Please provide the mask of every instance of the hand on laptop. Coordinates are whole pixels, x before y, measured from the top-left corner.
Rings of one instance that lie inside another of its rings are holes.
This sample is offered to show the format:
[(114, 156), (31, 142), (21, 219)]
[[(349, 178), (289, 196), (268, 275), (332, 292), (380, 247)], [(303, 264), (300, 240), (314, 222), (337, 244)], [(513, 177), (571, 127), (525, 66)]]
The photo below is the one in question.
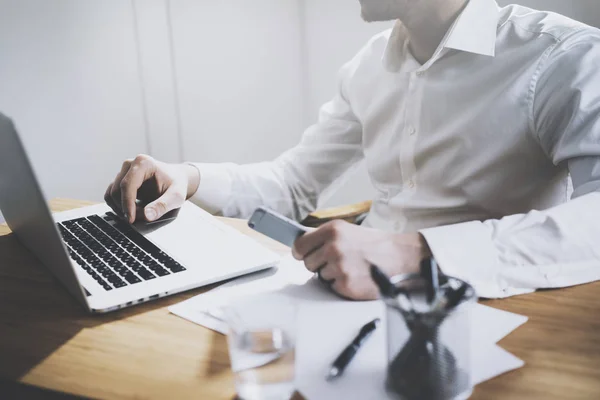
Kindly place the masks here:
[(296, 240), (292, 249), (294, 257), (299, 260), (303, 260), (308, 270), (319, 273), (321, 279), (330, 283), (333, 290), (344, 297), (357, 300), (370, 300), (379, 298), (379, 291), (372, 280), (370, 274), (370, 265), (376, 265), (383, 271), (390, 276), (398, 274), (418, 272), (421, 261), (430, 256), (430, 250), (423, 236), (418, 233), (404, 234), (393, 233), (362, 227), (338, 220), (327, 223), (316, 230), (303, 235)]
[[(158, 161), (147, 155), (139, 155), (134, 159), (125, 161), (115, 179), (108, 187), (104, 198), (108, 205), (117, 213), (124, 216), (130, 224), (138, 220), (155, 221), (168, 212), (182, 206), (185, 201), (195, 193), (198, 187), (200, 178), (199, 172), (194, 166), (186, 164), (170, 164)], [(135, 201), (140, 199), (140, 205)]]

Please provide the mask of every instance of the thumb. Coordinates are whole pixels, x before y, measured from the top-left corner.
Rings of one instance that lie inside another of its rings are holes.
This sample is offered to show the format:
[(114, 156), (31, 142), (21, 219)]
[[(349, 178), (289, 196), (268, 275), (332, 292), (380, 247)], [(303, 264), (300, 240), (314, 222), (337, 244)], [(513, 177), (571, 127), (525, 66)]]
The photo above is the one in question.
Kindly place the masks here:
[(171, 210), (181, 207), (185, 201), (185, 196), (181, 194), (172, 187), (170, 187), (163, 195), (156, 200), (148, 204), (144, 209), (144, 215), (147, 221), (151, 222), (155, 221)]

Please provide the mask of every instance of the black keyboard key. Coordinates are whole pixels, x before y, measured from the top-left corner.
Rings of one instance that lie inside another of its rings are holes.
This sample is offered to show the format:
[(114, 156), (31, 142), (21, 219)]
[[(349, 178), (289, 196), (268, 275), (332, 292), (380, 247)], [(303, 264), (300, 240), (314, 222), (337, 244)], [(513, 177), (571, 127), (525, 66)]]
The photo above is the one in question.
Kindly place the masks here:
[(136, 276), (133, 272), (129, 271), (124, 276), (128, 283), (133, 284), (141, 282), (141, 279)]
[(146, 265), (146, 266), (159, 276), (163, 276), (168, 275), (171, 273), (162, 267), (162, 266), (155, 262), (151, 262), (144, 265)]
[(112, 287), (108, 284), (82, 259), (75, 253), (73, 253), (70, 249), (71, 257), (78, 265), (79, 265), (95, 280), (107, 291), (112, 290)]
[(106, 290), (108, 291), (113, 289), (112, 286), (111, 286), (102, 279), (95, 271), (91, 270), (89, 271), (87, 271), (92, 277), (94, 279)]
[(143, 267), (142, 267), (137, 271), (136, 271), (141, 278), (145, 280), (151, 280), (157, 277), (151, 272), (147, 269)]
[(125, 236), (126, 236), (133, 242), (142, 249), (151, 254), (155, 253), (158, 254), (161, 250), (157, 247), (151, 242), (138, 232), (136, 231), (127, 224), (123, 222), (119, 221), (115, 224), (115, 228), (121, 232)]
[(95, 215), (88, 218), (90, 222), (91, 222), (97, 227), (109, 236), (113, 237), (120, 234), (109, 224), (109, 223), (100, 217), (96, 215)]
[(147, 255), (138, 248), (137, 247), (129, 251), (130, 253), (131, 254), (139, 260), (142, 260), (143, 257)]
[(126, 268), (120, 261), (116, 259), (113, 259), (107, 262), (110, 267), (114, 270), (122, 268)]
[(112, 269), (120, 275), (123, 276), (127, 271), (128, 273), (129, 269), (121, 263), (117, 261), (113, 262), (110, 262), (109, 265)]
[(124, 250), (119, 247), (120, 248), (116, 248), (113, 252), (116, 256), (122, 260), (125, 260), (125, 257), (127, 257), (131, 258), (131, 256), (128, 256), (128, 255)]
[(59, 230), (64, 241), (69, 242), (73, 242), (78, 240), (65, 228), (62, 225), (58, 224)]
[(70, 229), (75, 226), (80, 222), (85, 221), (85, 218), (80, 218), (76, 219), (67, 221), (64, 221), (62, 224), (65, 226), (69, 229)]
[(186, 270), (182, 265), (177, 262), (173, 260), (169, 261), (164, 263), (164, 264), (166, 268), (167, 268), (174, 273), (181, 272)]
[(115, 277), (117, 276), (107, 267), (107, 266), (102, 263), (90, 263), (92, 268), (109, 281)]
[(75, 247), (76, 252), (83, 258), (87, 261), (90, 262), (96, 259), (95, 255), (86, 247), (82, 245)]
[(109, 283), (116, 288), (127, 286), (127, 282), (126, 284), (121, 278), (119, 278), (115, 275), (109, 279), (108, 280)]
[(104, 217), (104, 220), (109, 221), (113, 221), (117, 219), (119, 217), (112, 212), (107, 212)]
[(112, 281), (119, 281), (120, 279), (111, 269), (106, 266), (107, 265), (101, 264), (103, 265), (99, 265), (93, 266), (95, 265), (91, 266), (97, 271), (107, 280), (112, 283), (114, 282)]
[(115, 288), (120, 288), (128, 285), (126, 283), (122, 280), (119, 279), (117, 282), (111, 282)]
[(84, 247), (80, 249), (78, 249), (78, 252), (83, 259), (93, 266), (99, 263), (99, 259), (88, 249)]
[(59, 233), (60, 233), (62, 238), (65, 240), (66, 240), (67, 233), (68, 234), (69, 234), (68, 230), (63, 226), (59, 224), (58, 225)]
[(88, 262), (94, 270), (98, 272), (105, 279), (112, 284), (116, 286), (116, 284), (123, 281), (110, 269), (103, 262), (96, 258), (91, 261), (88, 260)]
[(146, 280), (150, 280), (155, 278), (155, 275), (146, 268), (136, 261), (135, 261), (130, 264), (128, 264), (129, 267), (143, 279)]
[(157, 268), (152, 270), (159, 276), (165, 276), (171, 274), (169, 271), (163, 268)]

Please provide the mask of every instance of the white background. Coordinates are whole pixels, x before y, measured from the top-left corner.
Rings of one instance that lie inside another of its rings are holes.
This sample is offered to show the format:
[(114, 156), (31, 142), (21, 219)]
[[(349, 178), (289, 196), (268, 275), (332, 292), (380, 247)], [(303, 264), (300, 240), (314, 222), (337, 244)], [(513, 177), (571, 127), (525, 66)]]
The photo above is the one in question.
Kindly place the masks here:
[[(105, 188), (118, 170), (123, 159), (145, 152), (167, 161), (252, 162), (271, 159), (297, 142), (304, 129), (315, 121), (318, 107), (333, 94), (337, 70), (374, 34), (388, 28), (392, 23), (366, 24), (360, 18), (360, 8), (356, 0), (118, 0), (0, 0), (0, 110), (15, 120), (48, 198), (59, 197), (101, 200)], [(522, 4), (558, 11), (591, 24), (600, 25), (600, 3), (596, 0), (520, 0)], [(370, 186), (364, 170), (360, 170), (324, 204), (342, 204), (370, 198)]]

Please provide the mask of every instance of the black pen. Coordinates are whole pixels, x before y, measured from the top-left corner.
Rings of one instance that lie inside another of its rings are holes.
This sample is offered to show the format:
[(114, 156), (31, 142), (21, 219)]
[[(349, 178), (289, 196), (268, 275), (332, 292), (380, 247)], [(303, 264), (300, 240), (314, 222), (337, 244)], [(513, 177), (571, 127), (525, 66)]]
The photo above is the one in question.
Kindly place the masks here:
[(326, 378), (328, 382), (340, 376), (352, 360), (366, 339), (375, 331), (380, 321), (379, 317), (363, 326), (356, 337), (342, 352), (335, 360), (332, 364)]
[(462, 283), (457, 289), (451, 291), (447, 295), (447, 302), (445, 308), (449, 310), (455, 307), (463, 300), (465, 295), (468, 288), (467, 284)]
[(433, 258), (429, 258), (424, 260), (420, 263), (420, 274), (425, 280), (427, 284), (426, 289), (427, 297), (427, 301), (430, 305), (437, 297), (439, 288), (438, 267), (437, 264)]
[(411, 314), (415, 312), (411, 301), (409, 297), (408, 292), (401, 288), (396, 287), (390, 280), (387, 275), (380, 270), (377, 266), (371, 265), (370, 269), (371, 277), (385, 299), (396, 299), (399, 308)]
[(371, 277), (379, 289), (382, 295), (387, 298), (394, 298), (395, 296), (396, 289), (394, 285), (390, 280), (388, 276), (384, 273), (375, 265), (370, 265), (370, 271)]

